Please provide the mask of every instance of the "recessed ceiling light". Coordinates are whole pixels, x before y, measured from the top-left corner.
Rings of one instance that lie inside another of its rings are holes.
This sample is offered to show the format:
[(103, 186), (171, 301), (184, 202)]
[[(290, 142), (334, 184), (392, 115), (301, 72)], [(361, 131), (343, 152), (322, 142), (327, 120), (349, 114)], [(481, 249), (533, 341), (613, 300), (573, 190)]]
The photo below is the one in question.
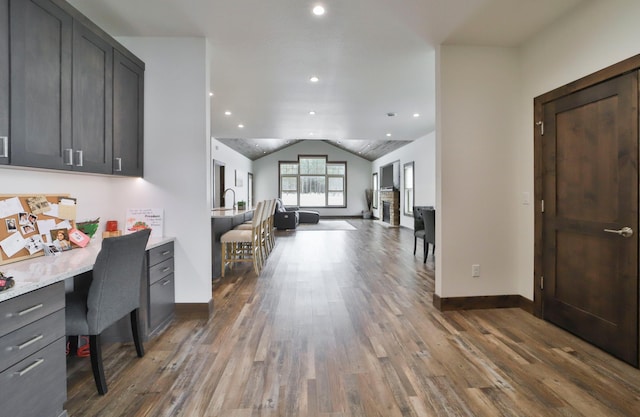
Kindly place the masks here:
[(309, 136), (313, 136), (314, 134), (315, 133), (311, 132), (310, 131)]
[(313, 14), (317, 16), (321, 16), (325, 14), (325, 8), (321, 5), (316, 5), (312, 10)]
[(225, 111), (224, 114), (225, 116), (229, 116), (233, 113), (230, 111)]
[(210, 97), (215, 95), (214, 94), (213, 92), (209, 92), (209, 95)]
[(242, 124), (238, 124), (238, 128), (244, 128), (244, 125)]
[(310, 77), (309, 81), (313, 83), (317, 83), (319, 80), (320, 79), (316, 76), (311, 76), (313, 77)]
[(314, 115), (317, 113), (314, 111), (309, 111), (309, 115)]
[(393, 135), (391, 133), (387, 133), (386, 135), (387, 137), (391, 137)]
[(415, 113), (414, 112), (413, 117), (416, 118), (420, 117), (420, 114), (419, 113)]

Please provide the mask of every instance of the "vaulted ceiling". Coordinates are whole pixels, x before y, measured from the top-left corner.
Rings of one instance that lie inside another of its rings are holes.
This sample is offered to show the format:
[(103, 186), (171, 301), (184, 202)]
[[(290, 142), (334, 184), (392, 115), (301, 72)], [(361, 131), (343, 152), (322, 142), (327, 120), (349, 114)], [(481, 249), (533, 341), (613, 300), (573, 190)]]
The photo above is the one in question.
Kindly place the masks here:
[[(373, 160), (435, 130), (436, 121), (435, 108), (436, 46), (443, 43), (515, 47), (584, 0), (268, 0), (70, 0), (73, 5), (113, 36), (194, 36), (207, 38), (210, 50), (211, 120), (211, 136), (253, 160), (301, 140), (323, 140), (368, 159)], [(325, 15), (317, 16), (311, 12), (315, 5), (324, 5)], [(310, 82), (312, 76), (319, 77), (317, 82)]]

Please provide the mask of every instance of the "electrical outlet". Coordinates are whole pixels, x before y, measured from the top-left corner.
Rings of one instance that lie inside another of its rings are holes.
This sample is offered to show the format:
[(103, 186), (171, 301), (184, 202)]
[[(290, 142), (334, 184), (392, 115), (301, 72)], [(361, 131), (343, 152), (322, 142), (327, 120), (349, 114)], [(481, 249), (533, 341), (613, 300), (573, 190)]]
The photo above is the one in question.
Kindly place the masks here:
[(480, 265), (478, 264), (473, 264), (472, 267), (472, 277), (476, 278), (480, 277)]

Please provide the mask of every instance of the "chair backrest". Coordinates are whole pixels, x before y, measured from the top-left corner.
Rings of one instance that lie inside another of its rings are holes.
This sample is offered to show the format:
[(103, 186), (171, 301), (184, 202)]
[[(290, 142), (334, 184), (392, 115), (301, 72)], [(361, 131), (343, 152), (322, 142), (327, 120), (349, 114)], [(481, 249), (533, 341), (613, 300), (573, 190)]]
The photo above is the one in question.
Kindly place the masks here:
[(140, 306), (140, 288), (143, 277), (143, 269), (146, 246), (151, 230), (146, 229), (124, 236), (104, 239), (93, 269), (93, 278), (89, 290), (87, 302), (87, 318), (90, 334), (98, 334), (115, 322)]
[(429, 208), (433, 208), (430, 206), (413, 206), (414, 228), (414, 232), (416, 231), (420, 231), (425, 229), (423, 215), (423, 210)]
[(432, 207), (429, 207), (421, 209), (424, 222), (425, 230), (425, 241), (431, 243), (435, 244), (435, 209)]

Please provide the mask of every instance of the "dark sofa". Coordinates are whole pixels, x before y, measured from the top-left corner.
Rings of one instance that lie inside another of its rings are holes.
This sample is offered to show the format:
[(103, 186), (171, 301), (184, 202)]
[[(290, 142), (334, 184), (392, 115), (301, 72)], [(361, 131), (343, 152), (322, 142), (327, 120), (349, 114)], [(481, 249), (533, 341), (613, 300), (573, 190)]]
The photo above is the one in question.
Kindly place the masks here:
[(295, 229), (299, 223), (307, 223), (314, 224), (319, 222), (319, 214), (317, 211), (307, 210), (300, 210), (300, 208), (295, 206), (284, 206), (282, 200), (278, 198), (276, 201), (276, 205), (274, 215), (274, 225), (278, 230)]

